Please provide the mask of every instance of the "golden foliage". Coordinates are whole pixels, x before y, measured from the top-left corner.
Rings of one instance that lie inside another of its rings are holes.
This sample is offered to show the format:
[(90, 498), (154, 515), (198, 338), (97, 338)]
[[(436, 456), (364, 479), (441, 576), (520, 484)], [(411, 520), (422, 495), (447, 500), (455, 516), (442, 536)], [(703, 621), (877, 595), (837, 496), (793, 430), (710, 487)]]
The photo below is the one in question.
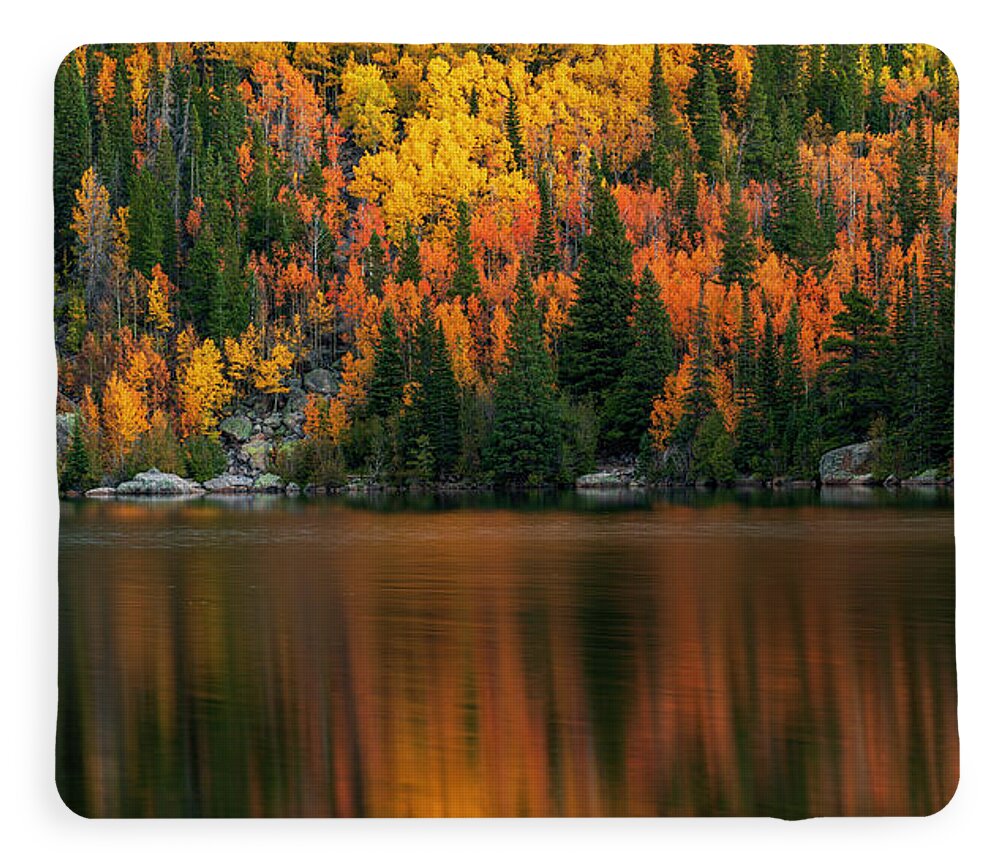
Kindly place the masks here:
[[(217, 435), (218, 413), (229, 401), (233, 394), (233, 388), (224, 376), (221, 353), (210, 338), (190, 349), (188, 359), (180, 371), (177, 391), (180, 410), (180, 425), (182, 436), (187, 437), (194, 434)], [(178, 340), (179, 345), (186, 332)]]

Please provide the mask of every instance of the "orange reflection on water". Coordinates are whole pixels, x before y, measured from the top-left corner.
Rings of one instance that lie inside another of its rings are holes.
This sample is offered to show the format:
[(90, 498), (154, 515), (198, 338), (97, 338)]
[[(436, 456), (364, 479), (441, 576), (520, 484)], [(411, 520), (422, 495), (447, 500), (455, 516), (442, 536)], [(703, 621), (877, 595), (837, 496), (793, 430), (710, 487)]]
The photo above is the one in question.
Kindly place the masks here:
[(61, 561), (59, 788), (72, 807), (88, 815), (514, 816), (557, 815), (821, 815), (926, 814), (948, 801), (958, 777), (953, 625), (954, 574), (950, 508), (751, 507), (730, 502), (703, 508), (661, 502), (635, 510), (482, 510), (380, 512), (325, 503), (248, 507), (84, 503), (64, 510)]

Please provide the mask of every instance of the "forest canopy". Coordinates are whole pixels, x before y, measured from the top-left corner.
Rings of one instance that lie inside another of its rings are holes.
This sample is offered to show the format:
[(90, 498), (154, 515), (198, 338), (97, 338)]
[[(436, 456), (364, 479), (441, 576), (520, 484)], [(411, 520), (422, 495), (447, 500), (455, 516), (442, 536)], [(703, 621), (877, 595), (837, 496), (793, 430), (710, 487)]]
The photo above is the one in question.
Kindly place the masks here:
[(883, 475), (947, 466), (952, 457), (955, 209), (959, 83), (947, 56), (927, 45), (380, 45), (277, 42), (84, 45), (62, 61), (55, 78), (54, 227), (55, 305), (61, 412), (73, 414), (72, 439), (60, 461), (63, 487), (78, 490), (155, 465), (205, 479), (238, 461), (225, 420), (256, 412), (266, 468), (301, 483), (334, 483), (352, 473), (401, 480), (475, 479), (512, 484), (566, 482), (603, 459), (637, 459), (647, 474), (680, 482), (814, 475), (823, 450), (871, 438), (883, 442)]

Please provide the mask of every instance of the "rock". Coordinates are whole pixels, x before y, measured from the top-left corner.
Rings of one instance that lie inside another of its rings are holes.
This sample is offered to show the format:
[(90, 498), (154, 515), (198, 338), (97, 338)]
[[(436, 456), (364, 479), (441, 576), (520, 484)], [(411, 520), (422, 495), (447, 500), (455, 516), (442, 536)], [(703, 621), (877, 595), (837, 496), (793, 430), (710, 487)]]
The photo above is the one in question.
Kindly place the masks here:
[(244, 493), (249, 491), (253, 487), (254, 483), (253, 479), (249, 476), (245, 475), (234, 474), (227, 472), (221, 475), (204, 482), (204, 487), (208, 492), (215, 493)]
[(56, 415), (57, 453), (61, 458), (70, 445), (75, 425), (76, 416), (72, 413), (61, 413)]
[(256, 479), (253, 483), (253, 488), (255, 492), (281, 492), (284, 488), (283, 480), (277, 475), (272, 473), (266, 473)]
[(164, 473), (155, 468), (139, 473), (130, 480), (120, 483), (116, 489), (116, 495), (159, 496), (200, 495), (205, 491), (201, 484), (181, 477), (172, 473)]
[(581, 476), (576, 479), (575, 486), (579, 488), (593, 488), (628, 487), (635, 478), (634, 470), (605, 470)]
[(928, 486), (935, 485), (942, 482), (938, 478), (936, 470), (932, 469), (927, 469), (920, 473), (904, 480), (900, 483), (907, 486)]
[(286, 486), (285, 491), (286, 495), (291, 496), (295, 496), (299, 495), (301, 491), (299, 485), (294, 482), (291, 482)]
[(297, 387), (290, 387), (285, 399), (285, 403), (282, 411), (287, 423), (287, 419), (291, 416), (303, 412), (307, 402), (308, 397), (305, 391)]
[(97, 487), (86, 491), (85, 496), (88, 498), (104, 498), (116, 496), (116, 489), (113, 487), (104, 486), (102, 487)]
[(264, 434), (256, 434), (250, 441), (243, 445), (240, 451), (240, 459), (257, 472), (266, 472), (272, 445)]
[(900, 479), (894, 474), (890, 474), (882, 484), (887, 488), (901, 485), (900, 484)]
[(226, 418), (222, 421), (219, 426), (220, 431), (234, 440), (238, 442), (244, 442), (250, 438), (253, 432), (253, 424), (247, 416), (240, 414)]
[(305, 391), (318, 393), (327, 395), (335, 392), (338, 387), (338, 379), (335, 373), (329, 369), (321, 368), (317, 368), (305, 374), (303, 382)]
[(868, 484), (874, 483), (873, 473), (880, 445), (878, 439), (844, 446), (821, 455), (819, 466), (820, 479), (823, 485)]

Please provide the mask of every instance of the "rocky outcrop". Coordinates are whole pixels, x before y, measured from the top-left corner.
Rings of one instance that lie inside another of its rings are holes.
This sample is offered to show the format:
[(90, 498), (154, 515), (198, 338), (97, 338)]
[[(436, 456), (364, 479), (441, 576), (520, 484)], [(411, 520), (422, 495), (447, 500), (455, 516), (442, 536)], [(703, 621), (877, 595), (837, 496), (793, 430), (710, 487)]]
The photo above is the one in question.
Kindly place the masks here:
[(254, 485), (254, 481), (252, 477), (245, 475), (241, 475), (227, 472), (203, 483), (203, 485), (206, 491), (212, 493), (245, 493), (250, 491)]
[(277, 475), (273, 473), (265, 473), (257, 478), (253, 483), (253, 492), (273, 493), (282, 492), (284, 488), (283, 480)]
[(634, 469), (628, 469), (608, 469), (584, 475), (577, 478), (575, 484), (578, 489), (592, 489), (626, 487), (639, 483)]
[(61, 413), (56, 415), (57, 455), (61, 458), (70, 445), (72, 438), (75, 425), (76, 416), (72, 413)]
[(305, 374), (303, 381), (305, 391), (328, 395), (334, 393), (338, 388), (339, 384), (337, 374), (330, 370), (323, 368), (316, 368)]
[(874, 474), (879, 454), (880, 443), (877, 439), (849, 445), (825, 453), (820, 457), (819, 472), (821, 483), (825, 485), (870, 484), (876, 483)]
[(261, 473), (267, 470), (272, 444), (267, 435), (263, 434), (256, 434), (246, 443), (242, 447), (239, 454), (241, 461), (247, 464), (252, 470)]
[(219, 426), (221, 433), (238, 442), (244, 442), (248, 440), (253, 432), (253, 423), (246, 415), (238, 414), (227, 418), (222, 421)]
[(942, 486), (952, 484), (953, 480), (945, 474), (941, 473), (934, 469), (929, 469), (905, 479), (898, 483), (904, 486)]
[(201, 484), (181, 477), (172, 473), (164, 473), (155, 468), (139, 473), (130, 480), (120, 483), (115, 490), (117, 496), (181, 496), (200, 495), (204, 493), (204, 489)]
[(86, 491), (85, 496), (88, 498), (108, 498), (116, 495), (116, 488), (107, 486), (103, 486), (90, 489)]

